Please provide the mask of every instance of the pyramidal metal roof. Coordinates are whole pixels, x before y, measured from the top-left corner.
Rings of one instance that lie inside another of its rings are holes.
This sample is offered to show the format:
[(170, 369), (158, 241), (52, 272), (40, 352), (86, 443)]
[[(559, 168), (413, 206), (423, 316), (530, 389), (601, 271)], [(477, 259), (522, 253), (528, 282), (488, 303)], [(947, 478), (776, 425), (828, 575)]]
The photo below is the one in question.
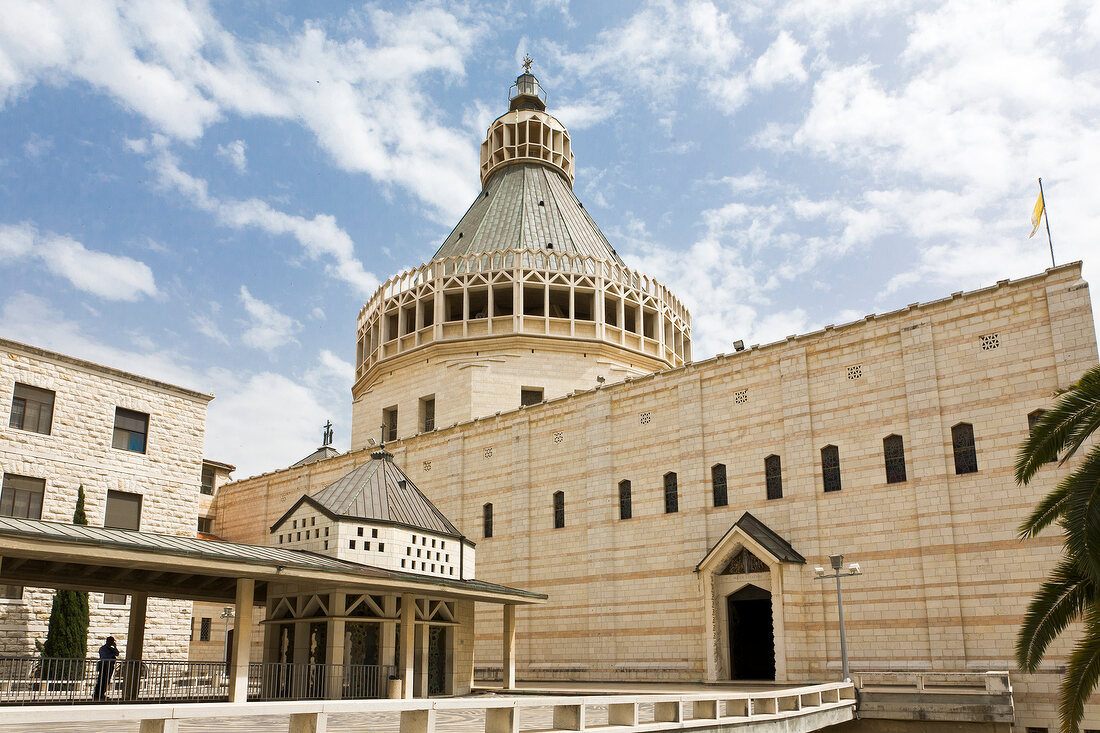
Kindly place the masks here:
[(311, 495), (302, 497), (271, 529), (277, 528), (306, 500), (333, 517), (390, 523), (460, 538), (462, 534), (392, 461), (392, 455), (383, 448), (371, 453), (371, 460), (355, 468), (340, 478)]
[(543, 251), (548, 253), (589, 255), (598, 259), (623, 264), (621, 259), (561, 175), (550, 168), (536, 163), (524, 163), (507, 167), (495, 173), (435, 254), (433, 259), (459, 255), (517, 250)]

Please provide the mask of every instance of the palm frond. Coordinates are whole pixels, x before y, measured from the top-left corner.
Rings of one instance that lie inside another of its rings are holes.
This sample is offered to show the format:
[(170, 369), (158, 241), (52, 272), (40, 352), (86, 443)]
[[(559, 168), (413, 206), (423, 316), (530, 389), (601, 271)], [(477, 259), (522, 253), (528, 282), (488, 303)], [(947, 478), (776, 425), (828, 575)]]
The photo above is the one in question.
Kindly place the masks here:
[(1045, 463), (1060, 456), (1063, 463), (1075, 454), (1088, 437), (1100, 427), (1100, 365), (1088, 370), (1077, 383), (1063, 393), (1058, 400), (1042, 417), (1018, 452), (1015, 467), (1015, 479), (1018, 484), (1027, 484)]
[(1085, 702), (1100, 681), (1100, 607), (1091, 605), (1085, 617), (1084, 632), (1070, 656), (1060, 688), (1060, 716), (1063, 733), (1078, 733), (1084, 710)]
[(1025, 539), (1036, 536), (1049, 525), (1065, 517), (1067, 510), (1066, 506), (1072, 486), (1067, 477), (1060, 481), (1057, 487), (1042, 498), (1025, 521), (1018, 527), (1018, 538)]
[(1017, 635), (1016, 654), (1018, 664), (1024, 671), (1034, 672), (1051, 642), (1072, 622), (1083, 614), (1090, 598), (1095, 596), (1096, 586), (1073, 558), (1063, 558), (1051, 573), (1051, 577), (1040, 588), (1030, 602), (1024, 621)]
[(1064, 480), (1067, 490), (1063, 505), (1064, 509), (1065, 545), (1068, 554), (1082, 561), (1082, 566), (1100, 586), (1100, 446), (1096, 446), (1076, 470)]

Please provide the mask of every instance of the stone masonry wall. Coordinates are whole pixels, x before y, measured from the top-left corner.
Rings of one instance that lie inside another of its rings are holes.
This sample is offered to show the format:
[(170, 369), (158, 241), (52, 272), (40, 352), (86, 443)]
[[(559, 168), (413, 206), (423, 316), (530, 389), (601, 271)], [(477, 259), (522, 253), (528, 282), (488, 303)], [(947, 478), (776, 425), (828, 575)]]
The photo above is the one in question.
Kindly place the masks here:
[[(458, 527), (478, 542), (478, 578), (549, 594), (548, 605), (517, 609), (519, 678), (694, 680), (705, 678), (710, 654), (727, 642), (724, 629), (704, 617), (703, 583), (694, 567), (745, 511), (751, 512), (807, 558), (807, 565), (784, 564), (781, 595), (772, 599), (789, 681), (836, 679), (839, 671), (837, 612), (833, 587), (813, 580), (812, 568), (837, 552), (862, 565), (864, 574), (845, 583), (845, 610), (852, 670), (1013, 671), (1018, 726), (1058, 727), (1054, 687), (1067, 643), (1061, 641), (1037, 675), (1017, 674), (1013, 660), (1014, 637), (1030, 596), (1058, 558), (1061, 538), (1053, 531), (1026, 543), (1016, 539), (1016, 528), (1037, 500), (1074, 466), (1047, 466), (1027, 489), (1015, 486), (1011, 475), (1015, 452), (1028, 433), (1028, 413), (1049, 406), (1053, 395), (1098, 361), (1088, 288), (1074, 263), (1037, 275), (786, 340), (467, 423), (390, 444), (395, 460)], [(263, 475), (228, 485), (217, 500), (218, 525), (231, 539), (262, 543), (268, 526), (303, 492), (314, 491), (369, 458), (364, 450), (305, 467)], [(476, 668), (499, 666), (501, 613), (486, 606), (477, 613)], [(955, 475), (951, 428), (962, 421), (974, 425), (978, 472)], [(886, 484), (882, 440), (893, 433), (904, 438), (907, 481)], [(820, 450), (828, 444), (839, 447), (842, 491), (823, 493)], [(783, 498), (766, 500), (764, 458), (775, 453), (782, 459)], [(721, 462), (727, 469), (729, 506), (714, 507), (710, 469)], [(677, 473), (679, 511), (665, 514), (663, 476)], [(617, 484), (631, 480), (633, 519), (619, 520)], [(552, 497), (557, 490), (565, 494), (565, 527), (555, 530)], [(482, 537), (482, 505), (493, 503), (494, 537)], [(1100, 705), (1089, 705), (1084, 727), (1100, 728)]]
[[(141, 531), (194, 536), (208, 395), (203, 395), (8, 341), (0, 340), (0, 472), (46, 479), (41, 519), (71, 523), (79, 484), (84, 486), (88, 521), (91, 526), (102, 526), (108, 489), (141, 494)], [(35, 639), (44, 640), (54, 591), (26, 587), (22, 601), (0, 601), (0, 653), (8, 655), (32, 654)], [(145, 658), (186, 658), (191, 603), (150, 598), (145, 640)], [(16, 382), (55, 391), (52, 430), (48, 435), (9, 427), (13, 390)], [(107, 635), (114, 635), (124, 655), (129, 606), (104, 606), (102, 593), (90, 593), (89, 654), (97, 650)], [(145, 454), (111, 447), (116, 406), (150, 414)]]

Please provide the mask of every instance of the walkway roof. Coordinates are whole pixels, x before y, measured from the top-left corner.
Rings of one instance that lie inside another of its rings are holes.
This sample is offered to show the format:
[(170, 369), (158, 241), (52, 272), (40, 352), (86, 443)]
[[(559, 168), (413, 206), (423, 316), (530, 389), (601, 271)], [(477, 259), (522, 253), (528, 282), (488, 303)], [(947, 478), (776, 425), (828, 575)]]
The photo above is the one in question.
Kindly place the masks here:
[(231, 603), (234, 598), (237, 578), (256, 579), (255, 602), (265, 603), (269, 584), (309, 584), (318, 592), (339, 589), (366, 592), (412, 593), (416, 595), (504, 604), (544, 603), (545, 595), (476, 580), (461, 580), (432, 577), (373, 567), (305, 551), (110, 528), (83, 526), (55, 522), (0, 517), (0, 583), (114, 593), (144, 593), (156, 597)]

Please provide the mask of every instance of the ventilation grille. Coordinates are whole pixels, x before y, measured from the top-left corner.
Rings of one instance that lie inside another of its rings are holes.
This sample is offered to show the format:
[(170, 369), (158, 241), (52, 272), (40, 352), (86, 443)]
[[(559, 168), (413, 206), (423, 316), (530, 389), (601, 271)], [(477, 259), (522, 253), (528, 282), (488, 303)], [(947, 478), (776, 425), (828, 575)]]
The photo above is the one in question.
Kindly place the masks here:
[(493, 457), (493, 447), (491, 446), (484, 449), (484, 458), (488, 459)]
[(990, 334), (981, 335), (979, 338), (981, 349), (986, 351), (999, 348), (999, 333), (992, 333)]
[(553, 441), (555, 444), (559, 444), (563, 443), (564, 439), (564, 433), (561, 431), (557, 431), (553, 433)]
[(642, 425), (646, 425), (650, 424), (652, 420), (652, 416), (650, 411), (646, 411), (639, 414), (639, 423)]
[(862, 364), (857, 364), (846, 367), (847, 375), (848, 380), (856, 380), (862, 378)]
[(744, 404), (748, 402), (747, 388), (734, 392), (734, 400), (736, 404)]
[(423, 463), (423, 469), (426, 473), (427, 472), (431, 471), (432, 467), (432, 461), (430, 460), (425, 460)]

